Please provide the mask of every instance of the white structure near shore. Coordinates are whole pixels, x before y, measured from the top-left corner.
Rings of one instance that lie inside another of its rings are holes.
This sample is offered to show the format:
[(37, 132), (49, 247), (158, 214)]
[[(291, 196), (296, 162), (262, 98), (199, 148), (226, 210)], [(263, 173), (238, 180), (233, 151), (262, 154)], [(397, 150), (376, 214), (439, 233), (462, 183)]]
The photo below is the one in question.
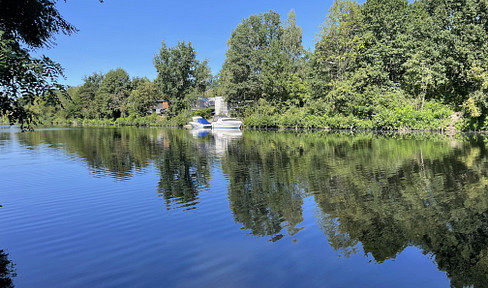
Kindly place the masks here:
[(222, 96), (209, 97), (203, 96), (198, 96), (195, 104), (193, 108), (193, 109), (197, 110), (198, 109), (203, 109), (207, 108), (211, 109), (212, 113), (215, 115), (224, 115), (228, 116), (229, 114), (229, 108), (228, 104)]
[(215, 115), (229, 115), (229, 110), (228, 103), (223, 99), (225, 98), (221, 96), (217, 96), (215, 97), (211, 97), (214, 99), (215, 107)]

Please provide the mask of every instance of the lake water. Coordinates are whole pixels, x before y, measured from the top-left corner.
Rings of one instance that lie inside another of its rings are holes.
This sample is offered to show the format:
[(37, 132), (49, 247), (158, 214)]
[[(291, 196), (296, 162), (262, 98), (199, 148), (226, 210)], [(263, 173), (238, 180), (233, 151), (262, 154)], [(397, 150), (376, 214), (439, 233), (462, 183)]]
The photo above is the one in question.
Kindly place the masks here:
[(0, 220), (0, 286), (7, 287), (353, 287), (486, 287), (488, 282), (488, 175), (487, 138), (481, 136), (425, 134), (397, 135), (310, 132), (306, 133), (243, 131), (212, 133), (173, 129), (125, 128), (94, 128), (38, 129), (34, 132), (20, 133), (17, 128), (1, 127), (0, 132)]

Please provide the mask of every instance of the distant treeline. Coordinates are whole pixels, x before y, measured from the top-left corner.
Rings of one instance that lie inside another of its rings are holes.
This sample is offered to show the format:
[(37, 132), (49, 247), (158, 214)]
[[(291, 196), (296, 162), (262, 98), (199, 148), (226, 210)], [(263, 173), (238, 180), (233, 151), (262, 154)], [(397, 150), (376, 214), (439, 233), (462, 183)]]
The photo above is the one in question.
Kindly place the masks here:
[(122, 69), (85, 77), (83, 85), (68, 89), (68, 97), (61, 97), (57, 104), (39, 100), (27, 104), (30, 110), (45, 118), (72, 119), (113, 119), (132, 117), (145, 117), (156, 99), (168, 100), (171, 106), (166, 115), (167, 119), (180, 117), (183, 123), (192, 100), (197, 95), (207, 93), (226, 97), (235, 115), (243, 118), (248, 127), (358, 128), (375, 129), (434, 129), (453, 128), (474, 130), (487, 129), (488, 123), (488, 3), (477, 0), (422, 0), (410, 2), (406, 0), (368, 0), (363, 4), (345, 0), (336, 0), (320, 29), (313, 53), (302, 47), (302, 29), (297, 25), (294, 10), (283, 20), (277, 12), (271, 11), (246, 18), (231, 32), (224, 64), (218, 75), (212, 77), (206, 61), (196, 60), (196, 50), (190, 42), (179, 42), (175, 47), (168, 47), (164, 44), (152, 61), (159, 74), (154, 81), (143, 78), (132, 78)]

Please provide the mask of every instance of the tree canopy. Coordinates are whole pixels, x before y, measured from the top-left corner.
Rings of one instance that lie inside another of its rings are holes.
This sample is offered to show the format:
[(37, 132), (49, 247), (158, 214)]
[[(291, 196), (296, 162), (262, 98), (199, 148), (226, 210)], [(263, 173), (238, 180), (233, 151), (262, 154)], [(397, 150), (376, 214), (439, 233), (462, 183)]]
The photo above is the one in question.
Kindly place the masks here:
[(22, 124), (26, 123), (29, 125), (33, 118), (33, 114), (25, 109), (25, 105), (32, 104), (37, 97), (54, 99), (55, 95), (54, 91), (63, 89), (57, 82), (58, 77), (63, 76), (63, 71), (61, 66), (50, 59), (44, 56), (39, 59), (34, 58), (29, 54), (29, 49), (52, 46), (54, 42), (54, 35), (61, 33), (69, 35), (77, 31), (75, 27), (70, 24), (63, 18), (55, 7), (56, 1), (42, 0), (25, 0), (21, 1), (11, 0), (0, 0), (0, 47), (0, 114), (8, 117), (11, 123), (18, 121)]
[(257, 15), (252, 15), (241, 22), (232, 33), (228, 43), (228, 49), (221, 73), (221, 81), (224, 93), (229, 101), (235, 105), (246, 106), (257, 103), (257, 100), (263, 98), (277, 103), (299, 98), (304, 95), (295, 89), (303, 80), (303, 75), (299, 73), (302, 65), (305, 52), (302, 46), (302, 29), (296, 25), (296, 18), (293, 9), (289, 15), (287, 22), (283, 26), (279, 13), (272, 11)]
[(158, 54), (154, 56), (153, 62), (158, 74), (155, 83), (159, 88), (162, 94), (170, 103), (170, 113), (175, 114), (184, 109), (189, 107), (188, 96), (197, 92), (204, 93), (212, 78), (207, 64), (207, 60), (200, 62), (196, 57), (197, 53), (191, 42), (179, 42), (175, 47), (169, 47), (163, 42)]
[(4, 37), (12, 39), (18, 42), (23, 43), (32, 48), (38, 48), (53, 45), (54, 36), (59, 33), (69, 35), (78, 31), (75, 27), (66, 21), (60, 14), (55, 5), (57, 1), (45, 0), (1, 0), (0, 5), (3, 9), (0, 9), (0, 30), (5, 32)]

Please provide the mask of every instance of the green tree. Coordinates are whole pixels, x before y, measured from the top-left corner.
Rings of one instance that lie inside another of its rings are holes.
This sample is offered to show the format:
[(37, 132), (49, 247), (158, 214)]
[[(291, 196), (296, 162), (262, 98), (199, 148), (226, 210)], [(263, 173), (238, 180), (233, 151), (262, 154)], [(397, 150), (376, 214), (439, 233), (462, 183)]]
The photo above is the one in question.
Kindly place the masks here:
[[(265, 60), (265, 56), (272, 57), (274, 55), (266, 55), (271, 51), (276, 51), (276, 41), (279, 41), (283, 33), (283, 29), (280, 24), (280, 17), (278, 13), (274, 11), (270, 11), (266, 13), (257, 15), (252, 15), (241, 22), (232, 33), (228, 43), (228, 49), (226, 53), (226, 59), (222, 67), (221, 76), (222, 85), (225, 93), (228, 100), (235, 105), (243, 105), (247, 102), (255, 103), (263, 94), (263, 78), (262, 71), (264, 67)], [(272, 44), (275, 48), (269, 49)]]
[(39, 59), (32, 58), (27, 49), (22, 48), (18, 42), (7, 36), (7, 34), (0, 30), (0, 115), (7, 116), (11, 124), (20, 121), (22, 131), (25, 123), (29, 129), (33, 119), (33, 114), (26, 110), (24, 105), (33, 104), (36, 98), (40, 97), (45, 101), (52, 103), (57, 103), (55, 91), (64, 88), (56, 82), (58, 77), (63, 75), (61, 66), (45, 56)]
[(194, 72), (195, 82), (195, 93), (200, 94), (202, 94), (206, 92), (206, 91), (212, 84), (213, 79), (210, 68), (209, 68), (207, 59), (206, 58), (203, 62), (199, 62)]
[(302, 44), (302, 28), (296, 24), (296, 15), (293, 9), (289, 13), (287, 19), (284, 24), (284, 29), (282, 39), (284, 49), (291, 59), (294, 66), (297, 70), (303, 67), (303, 64), (305, 51)]
[(289, 13), (287, 18), (283, 26), (284, 30), (282, 40), (283, 54), (287, 56), (286, 60), (287, 64), (285, 68), (285, 75), (286, 79), (285, 83), (286, 97), (288, 101), (288, 104), (302, 106), (309, 100), (310, 96), (309, 73), (309, 66), (308, 64), (310, 53), (303, 48), (302, 41), (302, 28), (296, 24), (296, 15), (294, 10), (292, 8)]
[(23, 43), (33, 48), (38, 48), (53, 45), (53, 38), (55, 34), (62, 33), (68, 35), (78, 31), (77, 29), (66, 21), (60, 14), (55, 5), (57, 1), (43, 0), (25, 0), (21, 1), (2, 1), (2, 8), (0, 12), (0, 29), (6, 33), (5, 37), (13, 40), (18, 43)]
[(175, 47), (167, 47), (163, 40), (159, 53), (154, 57), (153, 62), (158, 74), (155, 83), (159, 88), (163, 96), (169, 101), (170, 107), (170, 116), (174, 116), (181, 111), (189, 107), (190, 103), (189, 95), (196, 91), (205, 91), (207, 83), (211, 78), (209, 69), (206, 60), (201, 63), (196, 59), (196, 51), (190, 42), (179, 42)]
[(302, 101), (307, 95), (304, 71), (305, 57), (305, 51), (301, 45), (302, 35), (301, 28), (296, 25), (295, 13), (292, 9), (284, 26), (277, 12), (271, 11), (257, 15), (252, 15), (241, 22), (232, 33), (228, 43), (228, 48), (225, 61), (221, 73), (221, 80), (223, 91), (229, 101), (235, 106), (245, 107), (256, 103), (261, 97), (279, 105), (291, 100), (295, 103)]
[(485, 120), (487, 111), (485, 102), (487, 102), (483, 86), (482, 73), (488, 69), (487, 59), (488, 55), (488, 27), (485, 20), (488, 15), (485, 1), (461, 0), (444, 2), (432, 0), (424, 0), (425, 7), (434, 20), (435, 26), (436, 44), (442, 56), (439, 61), (445, 68), (445, 72), (448, 82), (440, 88), (438, 93), (444, 101), (451, 103), (458, 107), (467, 107), (471, 101), (481, 113), (466, 113), (466, 116), (474, 118), (473, 124), (477, 124), (473, 128), (479, 128)]
[(109, 118), (116, 119), (125, 114), (126, 110), (126, 101), (129, 96), (131, 89), (131, 82), (128, 73), (119, 67), (118, 69), (109, 71), (103, 78), (95, 95), (94, 102), (97, 113), (97, 118)]
[(425, 8), (424, 2), (415, 2), (409, 6), (409, 20), (406, 33), (409, 38), (409, 45), (406, 56), (407, 59), (403, 65), (405, 72), (402, 87), (411, 94), (416, 100), (418, 108), (423, 109), (426, 98), (437, 98), (438, 89), (447, 83), (445, 72), (445, 67), (442, 63), (441, 51), (437, 47), (435, 38), (436, 30), (434, 20)]
[[(324, 82), (341, 81), (345, 79), (347, 73), (353, 71), (358, 65), (358, 58), (364, 46), (364, 41), (361, 36), (362, 22), (362, 18), (360, 6), (355, 1), (343, 0), (336, 0), (330, 9), (325, 22), (321, 27), (320, 40), (316, 43), (313, 58), (314, 73)], [(325, 89), (317, 89), (320, 91)]]
[(311, 82), (312, 90), (312, 97), (318, 101), (325, 101), (328, 108), (328, 113), (353, 114), (354, 107), (365, 106), (365, 99), (364, 87), (370, 85), (371, 66), (360, 67), (360, 60), (365, 50), (366, 43), (361, 6), (354, 1), (344, 0), (336, 0), (331, 8), (325, 22), (322, 26), (322, 30), (310, 63), (312, 70)]
[(70, 96), (72, 101), (67, 106), (68, 113), (68, 117), (77, 118), (96, 118), (96, 112), (97, 108), (94, 102), (96, 94), (102, 82), (104, 75), (101, 73), (95, 73), (92, 75), (83, 77), (84, 82), (81, 86), (75, 87), (71, 87), (68, 89), (68, 93)]
[(364, 29), (371, 34), (366, 47), (367, 49), (363, 55), (362, 61), (371, 65), (376, 66), (387, 73), (387, 78), (384, 83), (377, 83), (381, 85), (391, 85), (391, 82), (396, 83), (400, 82), (403, 76), (404, 68), (402, 65), (405, 61), (405, 55), (408, 47), (407, 26), (409, 22), (409, 8), (407, 0), (367, 0), (362, 9)]
[(139, 82), (135, 88), (131, 93), (127, 101), (128, 110), (130, 114), (133, 114), (139, 116), (145, 116), (151, 113), (149, 108), (160, 98), (160, 94), (158, 89), (156, 85), (152, 82), (147, 79), (144, 79)]

